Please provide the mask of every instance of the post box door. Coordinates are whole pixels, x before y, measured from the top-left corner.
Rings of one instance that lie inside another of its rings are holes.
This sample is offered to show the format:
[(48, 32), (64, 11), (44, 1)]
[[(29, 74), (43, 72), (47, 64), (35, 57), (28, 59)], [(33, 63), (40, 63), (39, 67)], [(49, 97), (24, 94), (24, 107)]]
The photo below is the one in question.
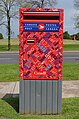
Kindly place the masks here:
[(58, 41), (59, 33), (55, 32), (25, 32), (23, 33), (24, 37), (24, 42), (23, 46), (24, 50), (24, 63), (23, 61), (24, 69), (24, 73), (23, 75), (24, 79), (43, 79), (43, 80), (49, 79), (53, 80), (51, 79), (56, 79), (57, 81), (58, 77), (59, 61), (59, 54), (58, 56), (59, 49), (59, 45)]

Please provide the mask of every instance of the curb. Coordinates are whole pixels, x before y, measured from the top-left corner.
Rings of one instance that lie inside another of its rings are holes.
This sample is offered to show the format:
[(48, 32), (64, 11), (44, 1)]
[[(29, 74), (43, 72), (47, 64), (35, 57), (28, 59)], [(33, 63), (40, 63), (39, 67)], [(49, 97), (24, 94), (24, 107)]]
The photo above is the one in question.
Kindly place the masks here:
[(79, 52), (79, 51), (63, 51), (66, 52)]
[(0, 54), (12, 54), (10, 53), (16, 54), (20, 52), (18, 51), (8, 51), (4, 52), (0, 52)]

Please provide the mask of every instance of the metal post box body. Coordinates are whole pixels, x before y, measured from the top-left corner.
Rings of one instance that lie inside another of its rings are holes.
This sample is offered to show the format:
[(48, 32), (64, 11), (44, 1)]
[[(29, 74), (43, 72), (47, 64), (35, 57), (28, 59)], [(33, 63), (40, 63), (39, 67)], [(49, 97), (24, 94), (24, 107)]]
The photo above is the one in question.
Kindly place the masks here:
[(34, 9), (30, 8), (21, 8), (20, 11), (20, 78), (26, 80), (61, 80), (62, 78), (62, 63), (63, 41), (63, 10), (61, 9), (46, 9), (38, 8)]
[(20, 11), (20, 53), (19, 51), (20, 59), (20, 86), (19, 105), (19, 112), (23, 114), (25, 113), (28, 114), (58, 114), (62, 112), (62, 63), (63, 57), (62, 59), (63, 53), (63, 9), (59, 9), (53, 8), (49, 9), (45, 8), (21, 8)]

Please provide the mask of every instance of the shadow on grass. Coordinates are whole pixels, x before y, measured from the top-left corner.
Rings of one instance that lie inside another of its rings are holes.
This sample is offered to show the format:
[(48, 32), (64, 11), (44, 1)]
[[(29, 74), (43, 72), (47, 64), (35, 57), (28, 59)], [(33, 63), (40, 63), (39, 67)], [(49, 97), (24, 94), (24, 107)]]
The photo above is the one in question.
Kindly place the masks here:
[(17, 113), (18, 112), (19, 114), (19, 95), (17, 94), (7, 94), (1, 99), (5, 101), (15, 109)]

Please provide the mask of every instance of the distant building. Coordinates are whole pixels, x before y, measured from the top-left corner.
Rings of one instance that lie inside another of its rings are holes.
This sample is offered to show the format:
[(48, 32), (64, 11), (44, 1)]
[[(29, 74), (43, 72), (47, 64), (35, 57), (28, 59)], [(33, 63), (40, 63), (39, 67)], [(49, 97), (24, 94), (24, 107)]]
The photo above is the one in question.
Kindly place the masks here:
[(70, 35), (70, 39), (72, 40), (76, 40), (77, 38), (77, 34), (72, 34), (74, 35)]

